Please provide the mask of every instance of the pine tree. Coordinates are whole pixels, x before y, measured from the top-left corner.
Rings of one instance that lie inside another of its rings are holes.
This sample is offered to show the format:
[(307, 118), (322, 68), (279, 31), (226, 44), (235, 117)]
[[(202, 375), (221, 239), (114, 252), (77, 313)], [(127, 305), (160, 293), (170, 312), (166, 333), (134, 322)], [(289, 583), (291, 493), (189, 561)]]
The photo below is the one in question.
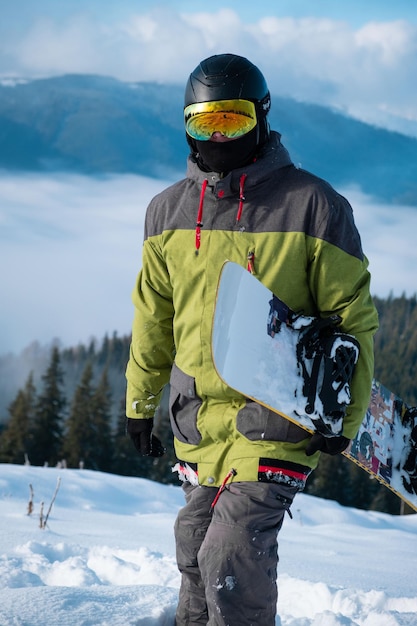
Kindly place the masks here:
[(317, 468), (308, 482), (306, 492), (315, 496), (338, 501), (339, 503), (344, 504), (344, 491), (347, 487), (347, 476), (343, 470), (341, 456), (331, 456), (326, 454), (322, 454)]
[(65, 415), (66, 399), (62, 390), (63, 384), (63, 373), (61, 367), (59, 348), (53, 347), (50, 362), (46, 372), (42, 377), (43, 388), (37, 400), (31, 436), (33, 443), (30, 453), (30, 461), (36, 465), (42, 465), (46, 463), (50, 465), (56, 465), (61, 458), (63, 426)]
[(353, 463), (344, 459), (344, 463), (347, 477), (347, 488), (345, 491), (345, 498), (342, 503), (345, 505), (361, 509), (367, 509), (373, 497), (373, 495), (376, 484), (369, 475)]
[(117, 417), (117, 421), (113, 441), (113, 458), (112, 471), (117, 474), (128, 476), (140, 475), (140, 466), (139, 457), (134, 447), (132, 442), (126, 433), (126, 419), (125, 398), (122, 398), (119, 405), (119, 411)]
[(16, 397), (10, 405), (8, 410), (10, 417), (9, 421), (5, 429), (0, 436), (0, 461), (8, 463), (24, 463), (26, 454), (30, 459), (31, 447), (30, 429), (32, 424), (36, 399), (36, 390), (33, 383), (33, 372), (28, 377), (25, 387), (17, 392)]
[(108, 365), (110, 352), (111, 350), (110, 345), (110, 341), (107, 332), (102, 341), (100, 350), (97, 355), (97, 362), (98, 366), (103, 367), (107, 367)]
[(366, 508), (369, 510), (374, 510), (381, 511), (396, 515), (400, 514), (402, 506), (401, 499), (387, 488), (383, 485), (378, 483), (377, 488), (376, 486), (375, 494), (373, 498)]
[[(114, 450), (112, 471), (120, 475), (135, 476), (152, 480), (159, 480), (157, 476), (159, 467), (165, 466), (166, 461), (165, 457), (157, 458), (140, 456), (136, 450), (130, 438), (126, 433), (126, 418), (125, 397), (120, 402), (117, 422), (114, 440)], [(169, 482), (165, 479), (163, 482)], [(170, 475), (172, 470), (169, 470)]]
[(92, 383), (93, 379), (93, 372), (91, 362), (88, 362), (85, 368), (80, 382), (75, 391), (67, 424), (67, 430), (63, 450), (64, 457), (68, 466), (73, 468), (78, 467), (82, 464), (85, 468), (97, 469), (94, 457), (95, 448), (96, 444), (95, 439), (95, 430), (93, 422), (93, 398), (94, 392)]
[(92, 453), (92, 459), (96, 468), (102, 471), (111, 471), (112, 464), (113, 446), (111, 430), (111, 390), (108, 378), (107, 370), (105, 369), (102, 374), (100, 381), (91, 399), (91, 415), (92, 425), (94, 432), (94, 450)]
[(150, 478), (153, 480), (166, 484), (179, 484), (178, 476), (176, 472), (172, 473), (172, 468), (176, 465), (177, 459), (174, 448), (174, 440), (170, 422), (168, 406), (169, 396), (169, 386), (167, 385), (163, 391), (160, 405), (155, 415), (154, 430), (155, 435), (159, 438), (166, 449), (164, 456), (154, 462)]

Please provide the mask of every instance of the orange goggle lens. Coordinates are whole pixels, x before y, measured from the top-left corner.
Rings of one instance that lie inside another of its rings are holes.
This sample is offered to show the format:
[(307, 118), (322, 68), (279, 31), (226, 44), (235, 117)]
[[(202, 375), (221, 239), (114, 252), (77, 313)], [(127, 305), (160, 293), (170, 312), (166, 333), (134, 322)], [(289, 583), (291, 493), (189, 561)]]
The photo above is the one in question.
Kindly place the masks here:
[(252, 130), (257, 123), (255, 106), (253, 102), (245, 100), (235, 99), (191, 104), (184, 109), (185, 128), (188, 135), (197, 140), (208, 141), (215, 132), (219, 132), (225, 136), (232, 139), (240, 137)]

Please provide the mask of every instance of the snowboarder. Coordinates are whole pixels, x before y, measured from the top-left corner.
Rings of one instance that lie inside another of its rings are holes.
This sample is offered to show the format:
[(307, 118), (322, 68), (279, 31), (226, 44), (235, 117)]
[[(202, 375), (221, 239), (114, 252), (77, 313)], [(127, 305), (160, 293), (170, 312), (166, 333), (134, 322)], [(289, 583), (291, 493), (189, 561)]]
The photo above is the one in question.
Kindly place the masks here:
[[(369, 401), (373, 368), (373, 335), (377, 328), (377, 314), (370, 295), (370, 277), (350, 205), (328, 183), (294, 166), (278, 132), (271, 131), (267, 120), (272, 98), (262, 72), (247, 59), (233, 54), (219, 54), (202, 61), (190, 75), (185, 90), (184, 124), (190, 152), (186, 177), (154, 197), (147, 210), (142, 265), (133, 294), (135, 310), (130, 358), (127, 368), (127, 430), (140, 454), (157, 457), (164, 453), (162, 445), (152, 432), (154, 415), (164, 386), (170, 381), (169, 411), (186, 503), (178, 515), (175, 526), (177, 561), (182, 577), (176, 619), (176, 626), (204, 624), (223, 626), (275, 625), (277, 596), (277, 534), (297, 492), (302, 489), (310, 472), (316, 467), (321, 452), (337, 455), (356, 433)], [(212, 321), (220, 269), (227, 258), (248, 267), (272, 292), (279, 293), (288, 306), (307, 315), (340, 315), (342, 330), (355, 336), (360, 344), (360, 355), (352, 384), (352, 400), (344, 421), (343, 436), (311, 435), (222, 384), (213, 367), (210, 350)]]

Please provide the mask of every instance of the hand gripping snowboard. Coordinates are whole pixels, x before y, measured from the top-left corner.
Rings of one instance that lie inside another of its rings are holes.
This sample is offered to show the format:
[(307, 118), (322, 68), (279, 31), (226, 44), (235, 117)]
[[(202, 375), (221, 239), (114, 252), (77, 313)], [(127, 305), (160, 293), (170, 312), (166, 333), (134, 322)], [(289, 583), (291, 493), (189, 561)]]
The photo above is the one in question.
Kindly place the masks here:
[[(246, 269), (228, 260), (223, 266), (218, 287), (212, 334), (212, 353), (214, 366), (221, 379), (230, 387), (293, 422), (310, 433), (321, 432), (325, 437), (341, 434), (345, 412), (350, 400), (350, 382), (359, 353), (359, 347), (355, 338), (338, 330), (339, 316), (323, 319), (304, 316), (293, 312)], [(401, 399), (374, 379), (372, 386), (371, 401), (356, 437), (342, 454), (380, 481), (417, 511), (417, 409), (408, 407)]]

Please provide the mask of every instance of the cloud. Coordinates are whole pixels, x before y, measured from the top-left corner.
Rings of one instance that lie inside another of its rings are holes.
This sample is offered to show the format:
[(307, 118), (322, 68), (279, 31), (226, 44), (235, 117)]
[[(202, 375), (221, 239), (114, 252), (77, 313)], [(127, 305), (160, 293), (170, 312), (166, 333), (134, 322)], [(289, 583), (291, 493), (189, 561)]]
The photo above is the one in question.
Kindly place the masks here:
[(16, 59), (23, 68), (27, 68), (30, 74), (52, 74), (70, 72), (79, 72), (83, 73), (87, 70), (100, 67), (102, 60), (101, 55), (103, 26), (99, 24), (95, 26), (86, 17), (75, 16), (63, 24), (59, 24), (48, 18), (41, 18), (37, 20), (27, 34), (15, 48)]
[(63, 20), (56, 17), (38, 17), (18, 36), (4, 35), (0, 50), (0, 72), (13, 72), (27, 76), (51, 75), (72, 72), (108, 74), (124, 80), (184, 83), (189, 73), (201, 59), (212, 54), (229, 51), (247, 56), (262, 68), (273, 92), (312, 102), (343, 108), (349, 113), (366, 120), (378, 122), (391, 116), (391, 127), (397, 115), (417, 123), (415, 104), (417, 93), (415, 77), (417, 69), (417, 27), (404, 19), (387, 22), (372, 21), (360, 26), (354, 26), (347, 21), (318, 17), (282, 17), (260, 14), (257, 20), (248, 21), (242, 12), (228, 7), (209, 12), (196, 10), (181, 12), (170, 6), (156, 6), (150, 10), (134, 11), (133, 7), (109, 18), (104, 11), (100, 17), (80, 10)]
[(415, 208), (399, 205), (385, 205), (378, 203), (357, 189), (348, 189), (341, 192), (349, 199), (354, 211), (355, 220), (361, 236), (364, 251), (370, 262), (370, 269), (372, 280), (372, 293), (381, 297), (385, 297), (391, 294), (398, 296), (404, 293), (409, 296), (417, 295), (417, 281), (416, 277), (417, 257), (417, 252), (414, 235), (417, 231), (417, 212)]
[[(137, 176), (117, 176), (100, 179), (71, 175), (44, 175), (22, 176), (3, 173), (0, 177), (0, 252), (2, 305), (0, 309), (0, 355), (10, 351), (18, 352), (35, 340), (45, 344), (58, 337), (66, 347), (88, 342), (91, 337), (103, 338), (104, 333), (124, 335), (130, 332), (133, 310), (130, 297), (140, 265), (145, 210), (150, 199), (169, 183)], [(372, 293), (383, 297), (405, 293), (412, 295), (417, 292), (415, 273), (417, 262), (415, 235), (417, 231), (417, 212), (411, 208), (377, 204), (356, 189), (343, 190), (352, 204), (372, 273)]]
[(141, 261), (141, 252), (145, 208), (152, 196), (161, 189), (162, 182), (135, 176), (96, 179), (79, 176), (18, 176), (3, 174), (0, 178), (0, 250), (2, 306), (0, 312), (0, 355), (10, 350), (18, 351), (35, 340), (46, 343), (58, 337), (67, 345), (75, 345), (95, 336), (100, 339), (107, 333), (128, 334), (133, 314), (130, 296)]

